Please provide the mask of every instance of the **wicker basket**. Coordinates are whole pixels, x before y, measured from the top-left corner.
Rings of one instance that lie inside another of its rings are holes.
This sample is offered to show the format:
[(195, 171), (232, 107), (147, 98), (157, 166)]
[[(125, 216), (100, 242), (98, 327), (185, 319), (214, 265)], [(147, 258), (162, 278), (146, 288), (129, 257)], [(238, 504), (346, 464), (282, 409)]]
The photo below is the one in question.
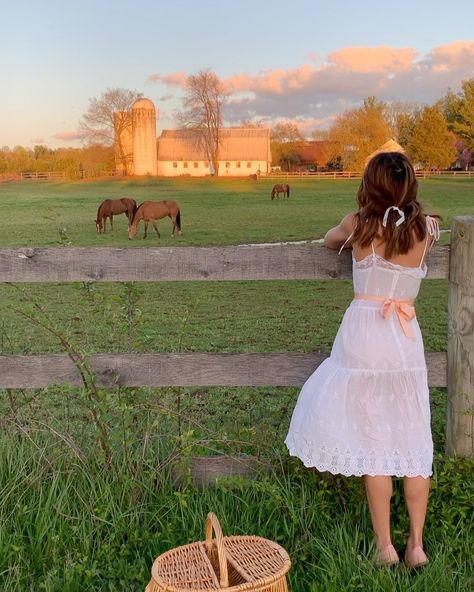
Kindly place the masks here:
[[(223, 537), (221, 528), (215, 513), (209, 513), (205, 525), (205, 541), (192, 543), (166, 552), (158, 557), (152, 565), (152, 578), (144, 592), (203, 592), (215, 590), (225, 590), (229, 592), (251, 591), (256, 592), (288, 592), (286, 576), (291, 564), (288, 554), (281, 546), (264, 538), (255, 536), (237, 536)], [(214, 530), (215, 539), (211, 538)]]

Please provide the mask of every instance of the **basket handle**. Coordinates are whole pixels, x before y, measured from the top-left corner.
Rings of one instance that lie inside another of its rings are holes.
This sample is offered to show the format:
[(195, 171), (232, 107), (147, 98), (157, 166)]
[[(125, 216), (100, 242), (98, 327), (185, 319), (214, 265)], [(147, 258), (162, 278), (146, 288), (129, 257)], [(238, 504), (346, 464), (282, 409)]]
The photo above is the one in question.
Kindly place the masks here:
[(214, 531), (216, 539), (219, 565), (220, 579), (220, 584), (221, 588), (227, 588), (229, 585), (226, 554), (224, 546), (222, 529), (216, 515), (211, 511), (207, 516), (205, 527), (205, 543), (208, 554), (212, 548), (212, 532)]

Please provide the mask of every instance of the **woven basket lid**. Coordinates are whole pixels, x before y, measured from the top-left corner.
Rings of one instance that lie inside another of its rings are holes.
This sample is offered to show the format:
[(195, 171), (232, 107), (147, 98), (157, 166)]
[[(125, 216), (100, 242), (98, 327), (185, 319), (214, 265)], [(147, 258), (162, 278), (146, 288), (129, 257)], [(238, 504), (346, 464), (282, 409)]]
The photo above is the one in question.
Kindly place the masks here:
[[(177, 592), (186, 591), (201, 592), (224, 589), (229, 592), (250, 591), (264, 584), (270, 584), (284, 577), (291, 565), (290, 559), (285, 549), (272, 541), (256, 536), (235, 536), (223, 537), (215, 515), (210, 513), (206, 526), (206, 541), (188, 544), (164, 553), (155, 560), (152, 569), (152, 580), (158, 591)], [(216, 532), (216, 540), (211, 539), (209, 535), (209, 520), (213, 521), (212, 526)], [(219, 569), (217, 574), (211, 562), (210, 555), (219, 560)], [(238, 575), (239, 583), (233, 586), (232, 577), (228, 579), (228, 571)]]

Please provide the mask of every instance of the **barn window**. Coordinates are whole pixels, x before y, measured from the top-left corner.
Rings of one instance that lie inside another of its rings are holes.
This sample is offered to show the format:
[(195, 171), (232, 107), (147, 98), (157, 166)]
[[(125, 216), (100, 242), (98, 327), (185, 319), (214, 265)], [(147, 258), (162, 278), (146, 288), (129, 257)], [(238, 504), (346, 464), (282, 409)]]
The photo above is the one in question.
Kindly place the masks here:
[(226, 168), (230, 168), (230, 162), (226, 162), (225, 166)]
[(205, 161), (204, 166), (208, 168), (209, 166), (209, 161)]
[(194, 162), (194, 168), (198, 168), (199, 165), (198, 162)]
[(178, 167), (178, 163), (177, 162), (173, 162), (173, 168), (177, 168)]
[(247, 162), (247, 168), (251, 168), (251, 162)]
[(183, 162), (183, 166), (184, 168), (188, 168), (188, 162)]
[(240, 168), (241, 166), (241, 162), (237, 161), (239, 162), (236, 162), (236, 168)]

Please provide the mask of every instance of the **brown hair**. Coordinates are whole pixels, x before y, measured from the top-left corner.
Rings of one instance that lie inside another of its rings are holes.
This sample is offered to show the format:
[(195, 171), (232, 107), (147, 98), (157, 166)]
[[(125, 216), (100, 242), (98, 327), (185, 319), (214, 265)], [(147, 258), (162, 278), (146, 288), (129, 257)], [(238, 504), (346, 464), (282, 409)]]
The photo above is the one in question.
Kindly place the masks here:
[[(375, 238), (380, 238), (385, 244), (385, 257), (389, 258), (395, 255), (407, 253), (415, 244), (415, 237), (419, 242), (426, 237), (426, 224), (421, 205), (417, 200), (417, 194), (418, 184), (412, 164), (406, 156), (399, 152), (384, 152), (376, 155), (369, 162), (364, 172), (357, 196), (359, 209), (355, 216), (356, 225), (353, 236), (353, 242), (357, 242), (362, 247), (369, 246)], [(382, 227), (381, 223), (386, 210), (392, 206), (396, 206), (402, 210), (405, 216), (405, 221), (397, 227), (395, 224), (399, 218), (399, 213), (395, 210), (389, 210), (386, 227)]]

